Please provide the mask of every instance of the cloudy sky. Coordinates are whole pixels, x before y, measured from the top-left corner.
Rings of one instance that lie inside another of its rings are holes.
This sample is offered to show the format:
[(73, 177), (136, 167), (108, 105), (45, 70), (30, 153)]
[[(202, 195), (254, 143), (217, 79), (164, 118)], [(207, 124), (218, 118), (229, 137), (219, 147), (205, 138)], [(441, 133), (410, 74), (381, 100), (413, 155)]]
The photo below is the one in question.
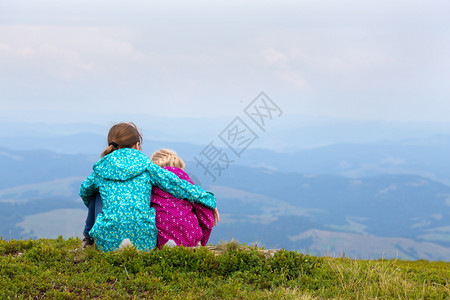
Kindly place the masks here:
[(442, 0), (407, 0), (399, 1), (337, 0), (167, 1), (156, 3), (150, 1), (20, 0), (1, 0), (0, 5), (0, 116), (3, 120), (20, 121), (36, 120), (77, 122), (98, 115), (133, 113), (173, 117), (216, 117), (233, 116), (263, 90), (287, 113), (353, 119), (450, 121), (450, 2)]

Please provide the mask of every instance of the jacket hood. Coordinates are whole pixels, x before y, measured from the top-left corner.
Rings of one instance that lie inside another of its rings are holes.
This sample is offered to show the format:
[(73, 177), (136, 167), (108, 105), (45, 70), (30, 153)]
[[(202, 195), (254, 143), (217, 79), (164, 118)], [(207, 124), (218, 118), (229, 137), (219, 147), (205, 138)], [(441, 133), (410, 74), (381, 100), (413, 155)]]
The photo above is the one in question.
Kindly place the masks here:
[(129, 148), (125, 148), (116, 150), (102, 158), (93, 166), (93, 170), (102, 178), (110, 180), (119, 180), (124, 181), (136, 177), (145, 171), (151, 162), (151, 160), (144, 154), (141, 151)]

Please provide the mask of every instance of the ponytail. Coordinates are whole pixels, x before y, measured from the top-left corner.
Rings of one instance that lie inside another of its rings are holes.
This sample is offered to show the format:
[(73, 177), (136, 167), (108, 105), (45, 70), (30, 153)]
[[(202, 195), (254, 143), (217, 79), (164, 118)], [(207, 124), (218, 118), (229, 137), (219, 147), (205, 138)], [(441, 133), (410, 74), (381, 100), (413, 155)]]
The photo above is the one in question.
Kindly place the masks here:
[(108, 145), (108, 147), (102, 151), (104, 152), (101, 153), (101, 157), (103, 157), (111, 153), (115, 150), (116, 150), (114, 146), (112, 145)]
[(113, 125), (109, 131), (107, 140), (109, 145), (104, 150), (101, 155), (103, 157), (111, 153), (116, 150), (124, 148), (131, 148), (138, 143), (142, 143), (142, 136), (140, 132), (136, 126), (133, 122), (127, 123), (120, 123)]

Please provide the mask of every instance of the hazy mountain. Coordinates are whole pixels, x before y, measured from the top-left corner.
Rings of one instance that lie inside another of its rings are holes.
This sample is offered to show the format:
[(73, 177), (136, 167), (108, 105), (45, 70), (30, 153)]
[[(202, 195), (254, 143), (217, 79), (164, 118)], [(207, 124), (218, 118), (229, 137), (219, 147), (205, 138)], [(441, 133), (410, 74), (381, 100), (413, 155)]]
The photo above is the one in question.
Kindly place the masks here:
[[(417, 175), (382, 175), (354, 178), (330, 174), (318, 174), (314, 175), (244, 166), (236, 164), (226, 170), (214, 183), (207, 179), (193, 162), (188, 160), (189, 172), (200, 179), (202, 185), (216, 194), (221, 215), (221, 224), (214, 229), (210, 242), (234, 238), (243, 242), (256, 242), (269, 247), (280, 247), (323, 254), (344, 252), (357, 257), (395, 257), (396, 252), (403, 258), (450, 259), (448, 252), (450, 245), (449, 235), (450, 231), (450, 187), (437, 181)], [(4, 238), (37, 237), (51, 236), (58, 233), (66, 235), (81, 235), (85, 208), (78, 196), (79, 184), (91, 171), (92, 163), (97, 159), (90, 155), (70, 155), (38, 150), (34, 151), (14, 151), (2, 148), (0, 158), (3, 171), (0, 175), (0, 215), (2, 220), (0, 233)], [(371, 253), (366, 245), (373, 245)]]
[(92, 156), (79, 154), (74, 155), (56, 153), (45, 150), (25, 151), (12, 151), (4, 148), (0, 148), (0, 164), (2, 172), (0, 174), (0, 188), (6, 188), (33, 183), (43, 182), (51, 180), (64, 178), (74, 176), (84, 176), (91, 172), (94, 160)]
[[(215, 146), (227, 154), (232, 162), (230, 166), (239, 165), (264, 168), (281, 171), (288, 171), (311, 174), (336, 174), (356, 178), (360, 177), (387, 174), (413, 174), (450, 184), (450, 173), (446, 170), (450, 169), (450, 161), (446, 158), (450, 150), (450, 135), (438, 135), (424, 138), (404, 139), (393, 142), (351, 143), (342, 143), (307, 149), (298, 149), (294, 147), (285, 151), (275, 151), (252, 147), (246, 149), (239, 158), (222, 142), (217, 137), (209, 139), (204, 135), (204, 144), (187, 143), (180, 141), (161, 140), (144, 138), (143, 151), (149, 155), (161, 148), (168, 148), (176, 150), (185, 161), (193, 161), (211, 141), (215, 142)], [(78, 133), (69, 135), (39, 136), (14, 136), (3, 139), (2, 147), (22, 152), (28, 150), (44, 150), (64, 154), (91, 154), (92, 160), (97, 160), (101, 152), (106, 146), (106, 140), (104, 135), (93, 133)], [(296, 143), (297, 138), (291, 140)], [(265, 137), (261, 136), (261, 140)]]
[[(228, 117), (212, 118), (165, 118), (142, 114), (125, 115), (121, 114), (116, 116), (106, 115), (91, 115), (91, 122), (79, 123), (10, 123), (0, 122), (0, 136), (6, 144), (1, 145), (13, 149), (17, 144), (14, 137), (33, 137), (44, 138), (75, 135), (83, 133), (95, 134), (101, 137), (102, 144), (106, 138), (109, 127), (116, 122), (123, 121), (134, 121), (143, 132), (144, 139), (187, 143), (198, 145), (206, 145), (212, 140), (217, 139), (218, 135), (232, 122), (235, 117), (239, 117), (257, 134), (258, 138), (251, 147), (288, 152), (295, 152), (300, 149), (321, 147), (336, 144), (362, 144), (384, 142), (396, 142), (406, 140), (427, 139), (431, 136), (450, 136), (450, 128), (449, 123), (417, 122), (364, 121), (335, 119), (322, 117), (314, 117), (303, 115), (292, 115), (287, 112), (278, 118), (267, 119), (267, 125), (264, 131), (257, 127), (253, 121), (241, 111), (236, 111), (236, 115)], [(23, 145), (24, 141), (18, 141)], [(77, 144), (68, 143), (73, 146)]]
[[(234, 238), (244, 242), (256, 242), (269, 247), (281, 247), (320, 254), (339, 255), (343, 253), (362, 258), (397, 257), (412, 259), (421, 258), (450, 260), (450, 182), (448, 153), (450, 149), (450, 125), (429, 123), (353, 122), (286, 115), (270, 124), (265, 132), (253, 128), (258, 136), (254, 143), (238, 157), (217, 137), (232, 119), (178, 119), (156, 118), (142, 115), (132, 119), (142, 128), (144, 135), (143, 152), (148, 155), (161, 148), (175, 149), (186, 162), (188, 172), (202, 185), (216, 194), (222, 222), (213, 231), (211, 243)], [(86, 210), (78, 195), (79, 184), (92, 170), (92, 166), (106, 145), (105, 138), (110, 122), (70, 124), (1, 124), (2, 147), (0, 151), (0, 213), (1, 220), (0, 235), (7, 238), (81, 235)], [(196, 161), (211, 141), (219, 152), (227, 154), (231, 163), (219, 173), (212, 169), (216, 176), (215, 182)], [(239, 113), (240, 117), (251, 127), (251, 122)]]

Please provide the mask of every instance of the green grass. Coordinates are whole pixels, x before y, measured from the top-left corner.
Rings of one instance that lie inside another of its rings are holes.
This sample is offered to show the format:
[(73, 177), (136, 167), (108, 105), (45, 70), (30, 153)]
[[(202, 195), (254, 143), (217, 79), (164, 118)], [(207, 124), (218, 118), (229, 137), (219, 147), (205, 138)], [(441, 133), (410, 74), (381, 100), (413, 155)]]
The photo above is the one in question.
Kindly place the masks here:
[(232, 242), (214, 246), (191, 249), (181, 247), (167, 248), (146, 253), (131, 248), (111, 253), (102, 253), (94, 248), (79, 249), (80, 239), (53, 239), (0, 241), (0, 299), (33, 299), (38, 298), (61, 299), (99, 298), (104, 299), (142, 298), (171, 299), (350, 299), (450, 299), (450, 263), (444, 262), (385, 260), (356, 260), (345, 258), (317, 257), (284, 250), (269, 251)]

